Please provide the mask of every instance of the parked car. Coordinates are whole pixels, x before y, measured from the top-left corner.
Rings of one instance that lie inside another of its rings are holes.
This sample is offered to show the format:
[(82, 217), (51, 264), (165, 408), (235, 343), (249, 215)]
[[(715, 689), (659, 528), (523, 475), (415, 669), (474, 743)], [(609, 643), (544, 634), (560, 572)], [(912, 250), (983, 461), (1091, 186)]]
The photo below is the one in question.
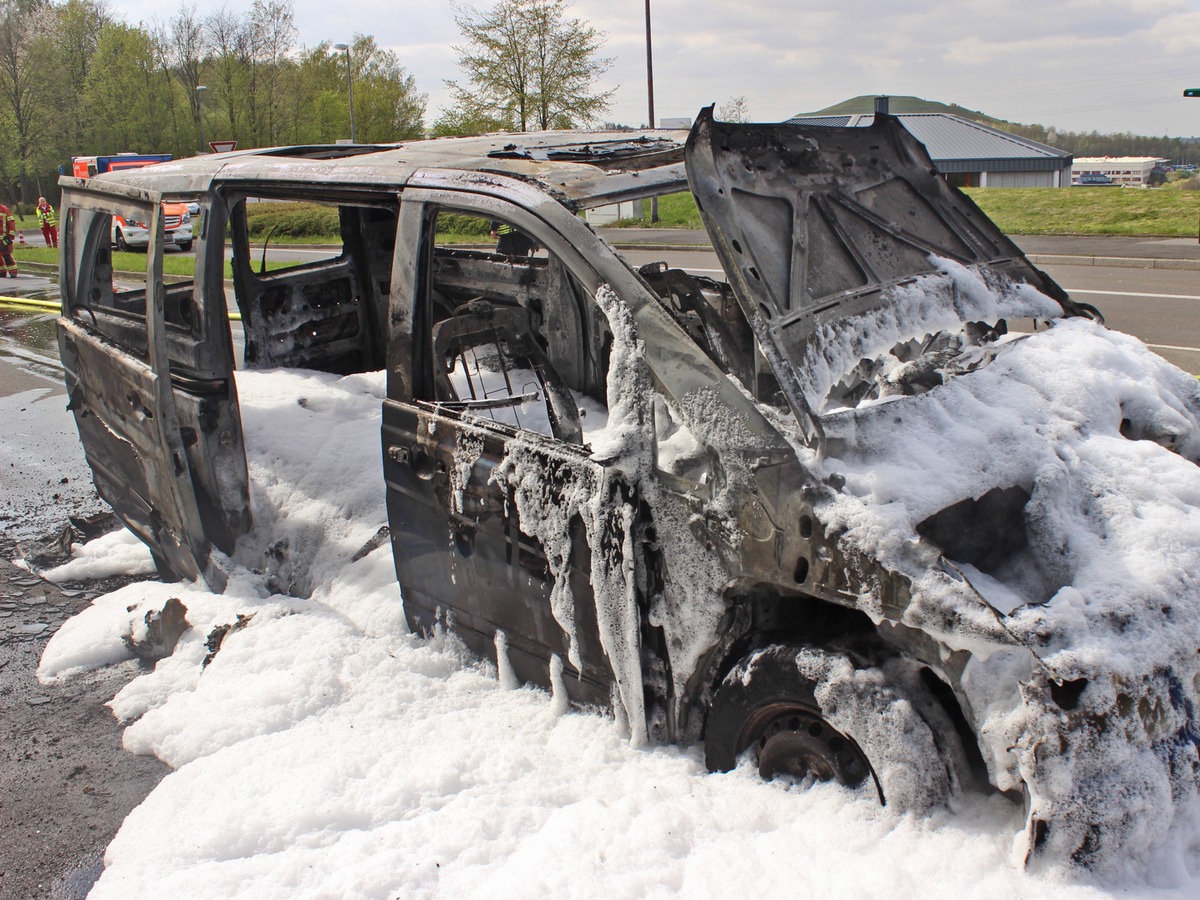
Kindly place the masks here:
[[(610, 706), (637, 741), (703, 742), (708, 767), (862, 786), (890, 806), (922, 812), (975, 785), (1025, 804), (1027, 852), (1087, 863), (1146, 848), (1196, 789), (1199, 741), (1195, 571), (1155, 567), (1171, 599), (1135, 591), (1121, 546), (1106, 540), (1137, 522), (1138, 496), (1107, 503), (1113, 485), (1092, 474), (1129, 447), (1140, 455), (1130, 471), (1177, 463), (1184, 479), (1200, 458), (1197, 382), (1104, 328), (1098, 311), (1073, 300), (936, 171), (923, 146), (887, 114), (865, 128), (717, 123), (707, 109), (689, 132), (537, 133), (367, 146), (294, 147), (203, 156), (82, 181), (64, 177), (63, 314), (57, 325), (70, 402), (98, 490), (150, 549), (164, 578), (202, 579), (219, 591), (230, 566), (262, 567), (245, 549), (253, 526), (223, 269), (229, 250), (247, 367), (294, 367), (346, 374), (387, 370), (380, 457), (395, 568), (412, 630), (450, 629), (480, 656), (507, 664), (525, 682), (565, 690), (576, 703)], [(663, 261), (634, 267), (579, 214), (592, 208), (684, 191), (694, 195), (724, 273), (690, 272)], [(195, 282), (165, 285), (160, 277), (164, 234), (149, 229), (146, 288), (113, 283), (109, 232), (116, 218), (152, 222), (163, 200), (199, 202)], [(342, 247), (318, 260), (268, 272), (251, 255), (246, 206), (259, 199), (309, 202), (338, 210)], [(520, 249), (465, 249), (442, 241), (449, 231), (526, 235)], [(1140, 373), (1109, 392), (1109, 370), (1124, 359)], [(1052, 326), (1033, 335), (1011, 335), (1008, 325), (1034, 319)], [(1095, 434), (1109, 443), (1089, 456), (1082, 441)]]
[[(177, 246), (179, 250), (186, 252), (191, 249), (193, 241), (192, 216), (187, 204), (167, 202), (162, 204), (162, 221), (165, 243)], [(149, 218), (144, 220), (115, 215), (111, 219), (110, 232), (112, 244), (116, 249), (124, 251), (147, 248), (150, 241), (150, 231)]]

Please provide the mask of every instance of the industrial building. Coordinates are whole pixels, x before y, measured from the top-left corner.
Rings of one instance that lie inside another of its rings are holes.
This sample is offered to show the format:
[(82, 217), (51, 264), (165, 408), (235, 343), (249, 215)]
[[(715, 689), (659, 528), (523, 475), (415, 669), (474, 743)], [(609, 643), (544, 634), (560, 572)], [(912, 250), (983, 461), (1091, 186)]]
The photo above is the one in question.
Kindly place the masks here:
[[(910, 133), (924, 144), (937, 168), (951, 184), (960, 187), (1068, 187), (1071, 183), (1073, 155), (1065, 151), (1011, 134), (968, 119), (946, 113), (900, 113), (895, 115)], [(867, 127), (874, 121), (874, 113), (834, 116), (800, 116), (788, 121), (799, 124)]]
[(1154, 157), (1079, 157), (1074, 160), (1071, 172), (1073, 184), (1097, 183), (1100, 179), (1081, 179), (1082, 176), (1105, 176), (1114, 184), (1125, 186), (1149, 186), (1152, 172), (1157, 168), (1162, 168), (1168, 165), (1171, 160)]

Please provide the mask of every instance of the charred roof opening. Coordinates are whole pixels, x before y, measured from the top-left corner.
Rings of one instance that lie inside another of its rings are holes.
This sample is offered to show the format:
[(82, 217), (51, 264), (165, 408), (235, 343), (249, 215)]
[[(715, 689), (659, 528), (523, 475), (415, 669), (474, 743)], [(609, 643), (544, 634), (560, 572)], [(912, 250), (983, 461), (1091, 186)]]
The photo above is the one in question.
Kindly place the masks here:
[(265, 151), (256, 155), (264, 156), (316, 160), (333, 160), (371, 154), (396, 149), (398, 145), (360, 144), (352, 145), (324, 145), (298, 146), (277, 148)]
[(677, 141), (665, 138), (638, 137), (640, 138), (584, 143), (572, 143), (550, 146), (524, 146), (514, 143), (507, 144), (502, 149), (490, 152), (488, 157), (498, 159), (524, 159), (534, 161), (577, 162), (608, 168), (637, 169), (646, 169), (684, 161), (684, 145)]

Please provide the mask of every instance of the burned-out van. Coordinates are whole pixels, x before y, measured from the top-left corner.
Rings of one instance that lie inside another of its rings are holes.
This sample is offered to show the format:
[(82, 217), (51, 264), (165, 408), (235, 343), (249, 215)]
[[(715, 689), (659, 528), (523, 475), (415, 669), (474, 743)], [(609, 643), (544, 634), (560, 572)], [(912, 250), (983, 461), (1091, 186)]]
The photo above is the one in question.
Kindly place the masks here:
[[(940, 178), (923, 147), (887, 114), (865, 128), (721, 124), (706, 110), (690, 132), (515, 134), (380, 146), (292, 147), (199, 157), (82, 181), (64, 177), (61, 348), (70, 400), (98, 491), (151, 550), (164, 578), (202, 579), (219, 590), (254, 530), (235, 369), (285, 366), (346, 374), (386, 370), (380, 450), (393, 556), (408, 623), (418, 632), (447, 627), (477, 653), (583, 704), (609, 705), (635, 741), (703, 742), (708, 766), (859, 785), (890, 806), (922, 811), (970, 789), (1001, 790), (1026, 807), (1028, 851), (1083, 862), (1139, 852), (1163, 836), (1178, 805), (1195, 800), (1200, 592), (1195, 576), (1200, 435), (1196, 381), (1103, 325), (1096, 310), (1072, 301), (966, 198)], [(685, 191), (699, 206), (721, 269), (692, 270), (670, 258), (632, 265), (587, 223), (587, 210)], [(317, 204), (337, 214), (341, 243), (303, 262), (269, 269), (246, 214), (260, 200)], [(195, 280), (164, 282), (162, 201), (197, 198)], [(149, 223), (146, 283), (130, 285), (113, 273), (109, 235), (115, 215)], [(466, 246), (453, 235), (495, 233), (496, 247)]]

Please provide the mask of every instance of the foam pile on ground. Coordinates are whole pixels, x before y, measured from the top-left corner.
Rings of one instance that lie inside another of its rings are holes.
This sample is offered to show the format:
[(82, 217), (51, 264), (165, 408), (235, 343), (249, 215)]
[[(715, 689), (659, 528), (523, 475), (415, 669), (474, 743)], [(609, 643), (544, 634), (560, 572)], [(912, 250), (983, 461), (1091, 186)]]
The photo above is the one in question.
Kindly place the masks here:
[[(666, 893), (708, 896), (771, 891), (803, 895), (1097, 897), (1135, 885), (1142, 894), (1191, 898), (1200, 886), (1200, 821), (1179, 821), (1130, 872), (1109, 876), (1108, 886), (1066, 881), (1061, 873), (1027, 874), (1013, 858), (1013, 836), (1021, 827), (1021, 810), (995, 796), (920, 820), (880, 810), (874, 797), (822, 784), (806, 790), (761, 783), (747, 766), (725, 775), (707, 775), (698, 748), (633, 747), (609, 717), (570, 712), (543, 691), (502, 689), (493, 669), (470, 660), (449, 638), (422, 640), (407, 634), (387, 544), (355, 562), (352, 557), (386, 520), (379, 461), (380, 377), (261, 371), (237, 374), (259, 534), (273, 535), (247, 552), (223, 596), (180, 585), (135, 585), (102, 599), (54, 637), (42, 662), (43, 678), (125, 657), (119, 638), (141, 605), (179, 596), (192, 624), (171, 657), (129, 684), (111, 705), (128, 722), (125, 743), (134, 752), (153, 753), (176, 768), (129, 817), (109, 849), (93, 898), (141, 896), (527, 896), (531, 893), (618, 897)], [(871, 506), (896, 502), (887, 478), (877, 477), (864, 459), (839, 461), (860, 498), (843, 510), (846, 526), (864, 528)], [(943, 501), (916, 492), (909, 500), (919, 510)], [(210, 638), (227, 626), (217, 651)]]

